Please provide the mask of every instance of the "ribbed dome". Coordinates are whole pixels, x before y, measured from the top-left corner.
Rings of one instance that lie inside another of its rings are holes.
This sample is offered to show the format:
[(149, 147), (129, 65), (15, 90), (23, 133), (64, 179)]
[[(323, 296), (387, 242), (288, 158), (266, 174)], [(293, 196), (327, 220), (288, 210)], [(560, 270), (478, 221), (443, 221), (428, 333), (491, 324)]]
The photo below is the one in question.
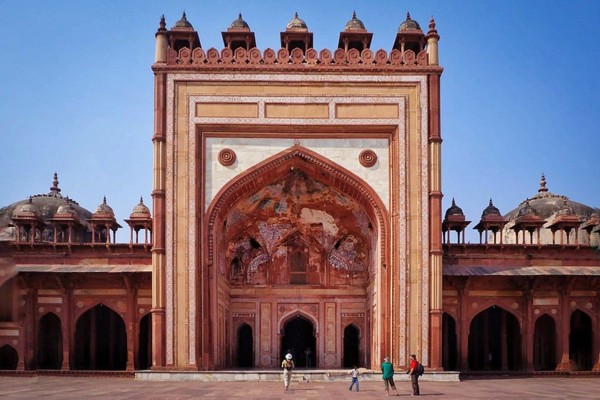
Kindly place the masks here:
[(418, 23), (415, 21), (411, 19), (410, 13), (407, 12), (407, 16), (405, 21), (401, 23), (398, 29), (398, 32), (409, 30), (419, 30), (421, 29)]
[(31, 196), (27, 202), (22, 204), (18, 206), (15, 210), (13, 214), (14, 217), (40, 217), (40, 211), (38, 207), (33, 203)]
[(143, 199), (141, 196), (140, 201), (140, 203), (134, 207), (134, 208), (130, 216), (131, 218), (138, 217), (149, 217), (150, 215), (150, 211), (148, 207), (143, 203)]
[(102, 203), (97, 207), (95, 212), (93, 213), (96, 214), (109, 214), (113, 216), (114, 218), (114, 212), (112, 208), (107, 204), (106, 197), (103, 198), (103, 203)]
[(170, 29), (180, 29), (193, 30), (193, 27), (191, 23), (187, 20), (186, 14), (187, 13), (183, 12), (182, 18), (176, 22), (174, 26)]
[(55, 214), (56, 215), (65, 215), (69, 214), (73, 215), (77, 215), (77, 212), (71, 203), (67, 203), (60, 206), (58, 208)]
[(459, 207), (456, 204), (454, 198), (452, 201), (451, 207), (449, 207), (446, 211), (445, 216), (446, 218), (451, 215), (459, 215), (464, 216), (463, 210)]
[(537, 215), (535, 208), (531, 206), (529, 200), (526, 200), (525, 205), (519, 209), (518, 213), (517, 214), (517, 218), (519, 218), (523, 217), (527, 215)]
[(354, 12), (351, 20), (346, 23), (345, 27), (345, 31), (361, 30), (365, 30), (366, 29), (362, 21), (358, 19), (357, 20), (356, 13)]
[(286, 30), (303, 31), (307, 31), (308, 29), (307, 25), (306, 24), (303, 20), (298, 18), (298, 13), (295, 13), (295, 15), (293, 19), (287, 24), (286, 29)]
[(481, 217), (483, 218), (489, 215), (501, 215), (499, 209), (493, 205), (492, 199), (490, 199), (489, 204), (483, 211)]
[(250, 28), (248, 24), (243, 20), (241, 12), (237, 19), (233, 21), (228, 29), (229, 30), (239, 30), (250, 31)]

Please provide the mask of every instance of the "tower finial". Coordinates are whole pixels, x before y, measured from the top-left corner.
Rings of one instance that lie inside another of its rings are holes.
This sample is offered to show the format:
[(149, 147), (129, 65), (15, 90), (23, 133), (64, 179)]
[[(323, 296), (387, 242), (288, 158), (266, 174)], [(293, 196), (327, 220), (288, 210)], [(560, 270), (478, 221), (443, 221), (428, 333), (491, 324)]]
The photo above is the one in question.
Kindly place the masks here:
[(352, 19), (357, 19), (356, 13), (354, 9)]
[(538, 190), (538, 192), (547, 192), (548, 190), (546, 186), (546, 181), (545, 176), (542, 172), (542, 174), (540, 182), (540, 186)]
[(60, 193), (61, 189), (58, 186), (59, 183), (57, 173), (55, 172), (53, 176), (52, 186), (50, 187), (50, 191), (49, 195), (55, 197), (61, 197)]

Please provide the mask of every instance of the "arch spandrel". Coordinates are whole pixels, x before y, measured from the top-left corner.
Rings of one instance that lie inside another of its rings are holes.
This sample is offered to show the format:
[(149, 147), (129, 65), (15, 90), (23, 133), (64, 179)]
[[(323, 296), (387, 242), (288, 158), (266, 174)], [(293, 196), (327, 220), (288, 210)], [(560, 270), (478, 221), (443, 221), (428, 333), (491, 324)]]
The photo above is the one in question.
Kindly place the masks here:
[(386, 234), (388, 230), (387, 223), (387, 212), (383, 203), (379, 197), (369, 185), (353, 173), (318, 154), (301, 146), (294, 146), (269, 158), (241, 174), (226, 185), (218, 192), (208, 208), (205, 221), (206, 236), (208, 240), (208, 246), (206, 258), (209, 265), (214, 264), (215, 248), (215, 240), (221, 235), (227, 214), (232, 207), (242, 198), (276, 181), (290, 171), (299, 170), (314, 180), (329, 186), (355, 200), (362, 208), (377, 231), (380, 238), (379, 248), (380, 262), (385, 265), (387, 256)]

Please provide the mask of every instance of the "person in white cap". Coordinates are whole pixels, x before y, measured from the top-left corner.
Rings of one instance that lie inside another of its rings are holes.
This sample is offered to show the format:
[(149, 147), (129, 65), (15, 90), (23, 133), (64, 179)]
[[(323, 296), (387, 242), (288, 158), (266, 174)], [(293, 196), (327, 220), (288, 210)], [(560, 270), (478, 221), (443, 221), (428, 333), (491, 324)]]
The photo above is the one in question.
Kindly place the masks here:
[(292, 370), (294, 367), (294, 363), (292, 355), (293, 354), (287, 353), (283, 361), (281, 366), (283, 370), (283, 375), (284, 381), (285, 391), (288, 391), (289, 386), (292, 376)]

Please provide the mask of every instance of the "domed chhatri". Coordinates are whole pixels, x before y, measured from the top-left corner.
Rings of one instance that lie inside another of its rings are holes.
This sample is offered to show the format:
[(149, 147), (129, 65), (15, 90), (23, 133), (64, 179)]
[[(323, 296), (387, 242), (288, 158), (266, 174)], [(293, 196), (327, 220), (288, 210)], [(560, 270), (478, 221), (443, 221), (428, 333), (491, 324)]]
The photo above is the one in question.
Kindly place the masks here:
[(489, 205), (483, 210), (482, 214), (482, 218), (485, 218), (486, 216), (493, 215), (501, 215), (501, 214), (498, 208), (493, 205), (492, 199), (489, 200)]
[(237, 19), (232, 22), (228, 29), (229, 31), (233, 30), (244, 31), (250, 31), (250, 28), (247, 22), (243, 20), (241, 12)]
[(420, 26), (417, 21), (411, 19), (410, 13), (408, 11), (407, 14), (406, 20), (401, 23), (398, 29), (398, 32), (409, 30), (421, 30)]
[(21, 218), (25, 217), (29, 217), (40, 218), (40, 211), (38, 207), (33, 203), (32, 197), (29, 197), (28, 202), (20, 205), (21, 206), (17, 207), (13, 215)]
[(192, 25), (187, 19), (187, 17), (185, 11), (184, 11), (180, 20), (179, 19), (171, 29), (174, 30), (192, 30), (194, 29)]
[(352, 19), (347, 22), (345, 26), (345, 31), (364, 31), (366, 30), (365, 26), (361, 20), (357, 18), (356, 13), (357, 12), (353, 12), (353, 14)]
[(134, 208), (131, 213), (130, 218), (139, 217), (146, 217), (150, 216), (150, 212), (149, 208), (145, 205), (143, 201), (143, 197), (140, 197), (140, 201)]
[(286, 29), (288, 31), (292, 30), (297, 31), (308, 31), (308, 29), (307, 25), (303, 20), (298, 17), (298, 13), (296, 11), (294, 18), (287, 24)]
[(454, 197), (452, 200), (451, 206), (446, 210), (445, 217), (447, 218), (450, 216), (464, 216), (463, 210), (459, 207), (457, 206)]
[(96, 209), (94, 213), (95, 216), (102, 214), (107, 215), (114, 217), (114, 212), (112, 208), (107, 204), (106, 196), (104, 196), (103, 201)]

